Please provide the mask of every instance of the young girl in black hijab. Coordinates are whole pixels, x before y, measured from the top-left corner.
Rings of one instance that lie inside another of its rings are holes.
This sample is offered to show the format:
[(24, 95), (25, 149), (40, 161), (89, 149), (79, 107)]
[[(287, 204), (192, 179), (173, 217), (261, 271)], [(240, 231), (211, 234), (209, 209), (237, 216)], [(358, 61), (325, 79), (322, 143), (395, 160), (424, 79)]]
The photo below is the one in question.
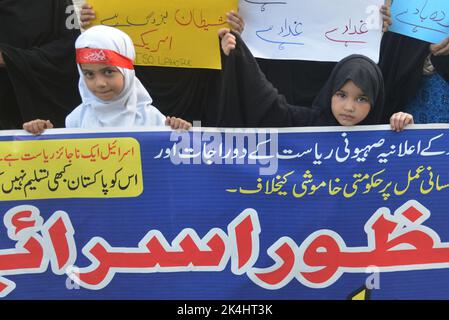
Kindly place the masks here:
[[(347, 126), (380, 124), (384, 99), (384, 87), (382, 75), (378, 66), (367, 57), (359, 55), (352, 55), (339, 62), (333, 70), (327, 82), (313, 102), (313, 108), (300, 107), (289, 105), (285, 100), (265, 77), (251, 53), (239, 36), (230, 33), (228, 29), (221, 29), (219, 33), (224, 54), (223, 73), (223, 81), (224, 89), (222, 93), (221, 120), (220, 126), (265, 127), (278, 127), (329, 126), (342, 125)], [(400, 112), (393, 115), (389, 121), (393, 130), (400, 131), (407, 125), (413, 123), (412, 115)]]

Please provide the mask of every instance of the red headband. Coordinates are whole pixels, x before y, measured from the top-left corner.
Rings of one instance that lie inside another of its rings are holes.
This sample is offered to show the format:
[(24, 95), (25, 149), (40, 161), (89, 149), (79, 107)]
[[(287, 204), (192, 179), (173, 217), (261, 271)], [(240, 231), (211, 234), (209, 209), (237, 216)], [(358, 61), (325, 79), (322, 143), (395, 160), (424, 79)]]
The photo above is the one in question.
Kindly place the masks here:
[(105, 49), (80, 48), (82, 49), (76, 49), (76, 59), (77, 63), (84, 63), (105, 64), (128, 69), (133, 70), (134, 68), (132, 60), (114, 51)]

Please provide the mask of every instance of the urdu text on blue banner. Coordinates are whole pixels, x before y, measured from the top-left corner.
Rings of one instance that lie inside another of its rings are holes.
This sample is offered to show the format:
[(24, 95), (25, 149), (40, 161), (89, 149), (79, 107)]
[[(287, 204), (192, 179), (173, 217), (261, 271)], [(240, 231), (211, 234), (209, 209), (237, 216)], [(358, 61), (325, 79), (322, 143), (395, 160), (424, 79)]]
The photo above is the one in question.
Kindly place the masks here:
[(400, 133), (393, 132), (385, 126), (378, 127), (244, 130), (197, 129), (192, 132), (144, 131), (96, 132), (53, 130), (41, 136), (31, 136), (19, 131), (0, 137), (0, 203), (3, 220), (0, 235), (0, 295), (5, 299), (144, 299), (170, 300), (349, 299), (360, 287), (369, 292), (370, 299), (449, 299), (449, 130), (449, 126), (417, 126)]

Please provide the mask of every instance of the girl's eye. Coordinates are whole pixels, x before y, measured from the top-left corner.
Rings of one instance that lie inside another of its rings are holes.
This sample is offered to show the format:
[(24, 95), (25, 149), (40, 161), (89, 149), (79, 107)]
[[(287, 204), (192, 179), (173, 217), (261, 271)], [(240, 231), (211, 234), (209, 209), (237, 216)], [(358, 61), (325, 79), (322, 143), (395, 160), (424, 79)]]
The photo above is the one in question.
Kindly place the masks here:
[(110, 76), (114, 74), (115, 72), (115, 70), (109, 69), (108, 69), (104, 71), (104, 74), (108, 76)]
[(363, 103), (368, 102), (368, 99), (365, 97), (359, 97), (358, 100), (358, 102)]
[(91, 72), (84, 72), (84, 76), (87, 78), (89, 78), (89, 79), (93, 77), (93, 73)]
[(337, 97), (344, 98), (346, 95), (342, 92), (337, 92), (336, 95)]

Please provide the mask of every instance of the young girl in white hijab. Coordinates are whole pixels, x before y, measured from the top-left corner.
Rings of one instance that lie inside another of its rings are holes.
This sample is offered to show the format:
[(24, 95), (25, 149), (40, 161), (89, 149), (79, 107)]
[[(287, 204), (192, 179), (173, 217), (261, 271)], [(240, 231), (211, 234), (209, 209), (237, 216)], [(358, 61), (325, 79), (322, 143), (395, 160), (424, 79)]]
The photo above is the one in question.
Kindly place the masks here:
[[(192, 125), (184, 120), (173, 117), (166, 117), (152, 105), (152, 99), (135, 74), (133, 63), (135, 56), (135, 51), (133, 43), (129, 36), (118, 29), (105, 26), (94, 26), (80, 35), (75, 43), (78, 68), (80, 74), (79, 89), (82, 100), (82, 104), (66, 117), (66, 128), (128, 127), (143, 126), (162, 126), (167, 125), (174, 129), (189, 129)], [(52, 123), (48, 120), (37, 119), (23, 124), (23, 128), (27, 131), (34, 134), (40, 134), (47, 128), (53, 128)]]

